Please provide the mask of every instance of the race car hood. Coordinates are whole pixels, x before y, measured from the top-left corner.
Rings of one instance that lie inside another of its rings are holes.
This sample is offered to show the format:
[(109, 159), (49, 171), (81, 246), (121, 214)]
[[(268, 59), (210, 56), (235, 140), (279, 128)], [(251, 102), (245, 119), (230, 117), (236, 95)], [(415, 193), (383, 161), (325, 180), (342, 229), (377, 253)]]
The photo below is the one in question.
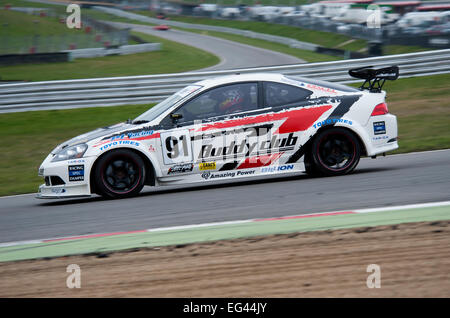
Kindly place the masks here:
[(73, 146), (78, 144), (85, 143), (109, 135), (111, 135), (117, 132), (126, 130), (134, 126), (130, 124), (124, 122), (118, 124), (106, 127), (96, 129), (87, 133), (80, 135), (58, 145), (51, 153), (54, 154), (58, 153), (61, 150), (67, 147)]

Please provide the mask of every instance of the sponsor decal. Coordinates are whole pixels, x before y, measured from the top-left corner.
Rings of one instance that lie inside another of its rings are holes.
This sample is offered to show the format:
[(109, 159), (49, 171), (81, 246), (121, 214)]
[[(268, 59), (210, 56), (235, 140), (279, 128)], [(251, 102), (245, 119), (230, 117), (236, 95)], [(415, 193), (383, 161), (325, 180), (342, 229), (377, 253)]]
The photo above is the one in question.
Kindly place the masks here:
[(257, 151), (262, 152), (268, 152), (273, 149), (284, 150), (292, 150), (296, 144), (298, 139), (292, 132), (287, 137), (281, 138), (277, 135), (273, 135), (270, 140), (256, 141), (251, 143), (245, 140), (239, 143), (231, 141), (228, 145), (215, 147), (213, 144), (202, 144), (201, 150), (197, 159), (217, 158), (218, 157), (222, 158), (238, 156), (247, 156)]
[(290, 165), (273, 166), (263, 167), (261, 169), (261, 173), (272, 173), (282, 171), (292, 170), (294, 169), (294, 165), (292, 164)]
[(84, 165), (69, 165), (68, 167), (69, 181), (84, 181)]
[(307, 86), (306, 87), (313, 90), (318, 90), (329, 93), (337, 94), (337, 91), (333, 89), (319, 86), (311, 84), (307, 84)]
[(375, 141), (387, 139), (390, 137), (388, 136), (379, 136), (371, 138)]
[(379, 122), (374, 122), (373, 124), (374, 134), (376, 135), (385, 134), (386, 132), (386, 128), (384, 120)]
[(57, 194), (65, 193), (67, 191), (63, 188), (53, 188), (52, 187), (51, 192)]
[(255, 174), (256, 170), (250, 170), (248, 171), (226, 172), (220, 173), (216, 173), (206, 172), (202, 173), (201, 177), (206, 180), (217, 179), (231, 177), (231, 178), (241, 176), (251, 175)]
[(334, 118), (332, 119), (327, 119), (320, 122), (316, 122), (313, 126), (314, 128), (318, 128), (327, 125), (333, 125), (337, 123), (340, 123), (352, 125), (353, 124), (352, 121), (348, 120), (345, 120), (341, 118)]
[(216, 162), (203, 162), (205, 163), (200, 163), (199, 166), (199, 170), (203, 171), (204, 170), (215, 170), (216, 168)]
[(152, 130), (142, 130), (144, 131), (132, 132), (126, 133), (119, 135), (111, 137), (111, 141), (128, 138), (128, 139), (132, 139), (150, 136), (151, 135), (153, 135), (154, 131)]
[(76, 159), (72, 160), (70, 160), (69, 159), (68, 164), (76, 164), (85, 163), (85, 160), (83, 159)]
[(156, 151), (154, 147), (152, 146), (154, 145), (150, 145), (148, 149), (150, 153), (151, 152), (155, 152)]
[(398, 75), (395, 73), (381, 73), (376, 75), (378, 77), (394, 77)]
[(141, 144), (138, 142), (127, 140), (118, 140), (106, 144), (99, 148), (100, 151), (102, 151), (114, 146), (121, 145), (125, 145), (138, 146)]
[(170, 167), (168, 171), (168, 174), (172, 174), (189, 172), (193, 171), (193, 166), (195, 166), (191, 163), (186, 163), (188, 164), (180, 164)]

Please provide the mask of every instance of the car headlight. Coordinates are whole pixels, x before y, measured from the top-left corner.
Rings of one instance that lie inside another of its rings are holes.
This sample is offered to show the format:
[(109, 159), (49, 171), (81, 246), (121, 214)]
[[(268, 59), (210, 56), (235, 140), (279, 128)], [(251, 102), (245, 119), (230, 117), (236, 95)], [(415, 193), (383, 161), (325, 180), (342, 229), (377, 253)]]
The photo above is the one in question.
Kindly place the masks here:
[(52, 162), (67, 160), (72, 159), (81, 158), (84, 154), (88, 148), (87, 144), (79, 144), (63, 149), (56, 154), (52, 160)]

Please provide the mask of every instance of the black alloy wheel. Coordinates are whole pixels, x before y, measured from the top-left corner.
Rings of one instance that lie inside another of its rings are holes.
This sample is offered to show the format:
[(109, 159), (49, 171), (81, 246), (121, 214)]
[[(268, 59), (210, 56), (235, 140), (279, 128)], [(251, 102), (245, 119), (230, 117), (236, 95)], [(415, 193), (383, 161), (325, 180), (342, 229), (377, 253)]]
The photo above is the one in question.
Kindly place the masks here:
[(309, 170), (325, 176), (332, 176), (348, 174), (353, 171), (359, 162), (361, 154), (361, 147), (358, 140), (353, 133), (344, 128), (335, 127), (321, 132), (314, 140), (313, 145), (312, 143), (311, 160), (307, 163), (311, 166), (313, 164), (313, 168), (310, 167)]
[(135, 196), (142, 190), (145, 182), (145, 165), (141, 157), (133, 151), (125, 149), (111, 150), (100, 159), (95, 168), (95, 180), (97, 192), (103, 196), (110, 198), (121, 198)]

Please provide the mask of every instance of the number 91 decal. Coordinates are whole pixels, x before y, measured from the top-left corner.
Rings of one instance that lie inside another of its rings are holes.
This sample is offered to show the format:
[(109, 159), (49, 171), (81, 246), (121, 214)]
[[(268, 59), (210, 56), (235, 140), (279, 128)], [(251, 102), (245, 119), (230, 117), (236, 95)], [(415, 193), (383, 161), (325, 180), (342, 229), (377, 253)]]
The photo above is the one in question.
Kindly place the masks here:
[(178, 163), (192, 162), (192, 153), (191, 140), (190, 135), (188, 130), (179, 130), (165, 133), (161, 133), (161, 140), (163, 152), (164, 165), (168, 165)]

